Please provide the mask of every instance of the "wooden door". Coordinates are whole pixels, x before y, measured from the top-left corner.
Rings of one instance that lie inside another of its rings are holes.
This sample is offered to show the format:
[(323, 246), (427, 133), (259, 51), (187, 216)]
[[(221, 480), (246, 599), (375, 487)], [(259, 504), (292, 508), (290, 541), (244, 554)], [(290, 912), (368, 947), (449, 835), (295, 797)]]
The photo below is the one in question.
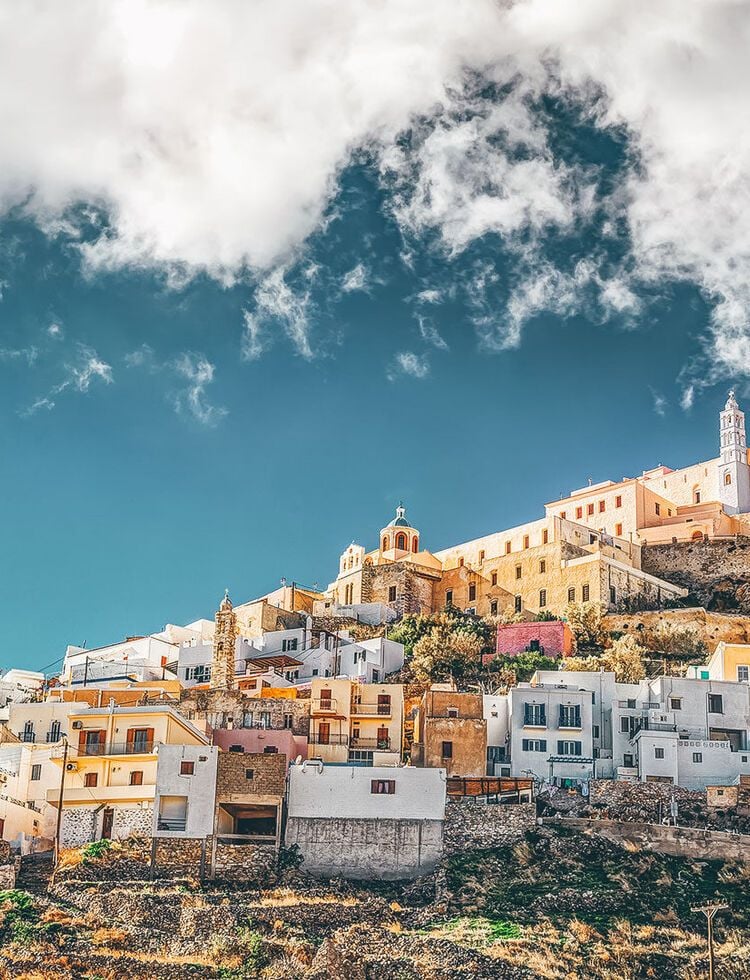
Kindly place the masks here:
[(318, 728), (318, 744), (328, 745), (330, 740), (330, 723), (326, 722), (320, 722)]
[(111, 839), (113, 823), (114, 812), (112, 808), (105, 808), (103, 813), (102, 834), (102, 839)]

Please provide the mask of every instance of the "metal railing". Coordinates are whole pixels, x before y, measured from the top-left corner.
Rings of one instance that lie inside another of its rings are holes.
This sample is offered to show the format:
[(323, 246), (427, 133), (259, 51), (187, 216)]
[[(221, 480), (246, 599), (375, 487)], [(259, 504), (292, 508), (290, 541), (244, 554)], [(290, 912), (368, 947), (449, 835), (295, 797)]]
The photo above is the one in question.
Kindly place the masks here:
[(348, 745), (349, 741), (348, 735), (338, 734), (331, 734), (326, 736), (322, 736), (318, 733), (313, 733), (309, 736), (308, 741), (310, 744), (321, 745)]
[(92, 756), (119, 755), (153, 754), (156, 743), (152, 740), (147, 741), (136, 740), (121, 742), (94, 742), (81, 744), (78, 748), (79, 755)]
[(312, 712), (320, 712), (337, 711), (337, 699), (333, 698), (328, 698), (326, 699), (313, 699), (312, 704)]
[(351, 709), (352, 714), (360, 715), (389, 716), (392, 714), (392, 706), (390, 702), (384, 703), (371, 704), (357, 703), (352, 704)]
[(184, 832), (186, 829), (186, 818), (175, 818), (167, 819), (159, 816), (158, 823), (158, 831)]
[(386, 750), (390, 750), (391, 744), (390, 738), (374, 738), (352, 737), (350, 742), (351, 748)]

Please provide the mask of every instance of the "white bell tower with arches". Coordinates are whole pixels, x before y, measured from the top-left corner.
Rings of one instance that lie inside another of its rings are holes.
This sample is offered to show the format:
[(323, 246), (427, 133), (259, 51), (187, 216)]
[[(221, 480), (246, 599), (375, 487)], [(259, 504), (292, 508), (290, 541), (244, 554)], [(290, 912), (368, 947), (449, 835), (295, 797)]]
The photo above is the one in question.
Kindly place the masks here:
[(730, 514), (746, 513), (750, 512), (750, 468), (748, 461), (745, 420), (744, 413), (740, 410), (734, 391), (730, 391), (725, 407), (720, 416), (720, 458), (718, 467), (719, 499), (725, 511)]

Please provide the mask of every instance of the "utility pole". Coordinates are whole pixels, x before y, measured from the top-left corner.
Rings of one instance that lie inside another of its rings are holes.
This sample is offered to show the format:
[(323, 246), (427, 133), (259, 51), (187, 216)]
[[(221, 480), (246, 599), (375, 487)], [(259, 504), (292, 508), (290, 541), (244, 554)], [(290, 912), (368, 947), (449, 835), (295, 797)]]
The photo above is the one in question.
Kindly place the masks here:
[(729, 908), (727, 904), (720, 902), (714, 902), (699, 906), (691, 907), (691, 912), (701, 912), (705, 915), (707, 920), (708, 942), (709, 964), (709, 980), (714, 980), (714, 957), (713, 934), (713, 919), (717, 912), (721, 910), (725, 910)]
[(60, 840), (64, 789), (68, 752), (68, 740), (66, 735), (62, 735), (63, 749), (62, 767), (58, 801), (58, 810), (56, 824), (55, 841), (54, 862), (56, 868), (59, 858)]

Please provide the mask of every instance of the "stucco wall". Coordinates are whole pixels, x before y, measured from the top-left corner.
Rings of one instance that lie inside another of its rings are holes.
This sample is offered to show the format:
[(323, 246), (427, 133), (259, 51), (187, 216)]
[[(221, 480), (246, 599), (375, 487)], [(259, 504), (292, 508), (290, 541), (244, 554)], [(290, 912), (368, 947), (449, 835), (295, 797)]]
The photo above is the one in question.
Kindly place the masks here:
[(320, 876), (359, 879), (392, 880), (411, 878), (434, 871), (442, 855), (442, 821), (436, 820), (307, 818), (290, 816), (287, 822), (286, 847), (298, 846), (303, 859), (303, 870)]

